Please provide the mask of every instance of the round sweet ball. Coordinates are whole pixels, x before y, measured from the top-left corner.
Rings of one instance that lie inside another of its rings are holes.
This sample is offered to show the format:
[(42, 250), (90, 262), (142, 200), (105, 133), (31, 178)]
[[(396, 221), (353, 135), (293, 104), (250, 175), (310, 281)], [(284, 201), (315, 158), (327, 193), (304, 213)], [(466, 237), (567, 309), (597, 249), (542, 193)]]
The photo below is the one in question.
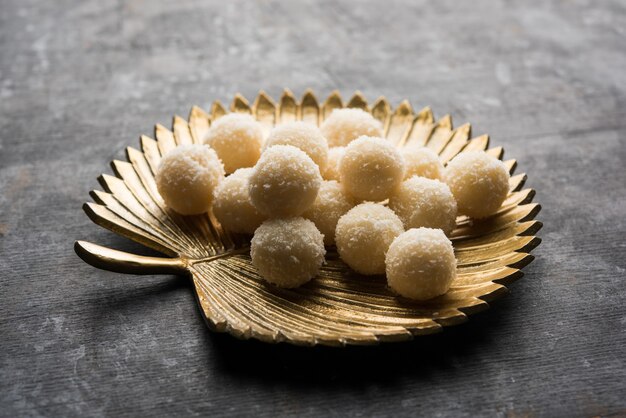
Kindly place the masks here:
[(321, 173), (325, 170), (327, 163), (329, 149), (325, 138), (318, 127), (310, 123), (299, 121), (295, 121), (280, 125), (274, 128), (267, 139), (265, 145), (266, 149), (274, 145), (291, 145), (303, 150), (319, 167)]
[(324, 245), (333, 245), (335, 242), (335, 231), (339, 218), (354, 206), (352, 199), (347, 196), (340, 185), (337, 181), (323, 181), (317, 197), (314, 203), (308, 210), (304, 212), (303, 217), (311, 220), (324, 236)]
[(324, 179), (329, 180), (340, 180), (339, 169), (339, 164), (342, 158), (345, 153), (345, 147), (333, 147), (329, 149), (328, 156), (327, 164), (325, 169), (322, 173)]
[(427, 300), (445, 294), (456, 276), (456, 261), (452, 244), (440, 229), (419, 228), (408, 230), (397, 237), (390, 246), (386, 256), (386, 272), (388, 284), (395, 292), (404, 297), (420, 301)]
[(441, 180), (443, 179), (444, 168), (437, 154), (429, 148), (413, 146), (407, 146), (400, 151), (404, 158), (406, 167), (405, 179), (415, 176), (425, 177), (427, 178)]
[(510, 175), (504, 163), (482, 151), (461, 152), (447, 164), (445, 180), (456, 200), (460, 213), (474, 218), (485, 218), (495, 213), (501, 206), (508, 194)]
[(381, 137), (383, 134), (381, 123), (377, 120), (369, 113), (357, 108), (346, 108), (342, 109), (335, 109), (326, 120), (322, 123), (321, 128), (322, 133), (326, 138), (330, 147), (346, 146), (352, 141), (361, 136), (368, 136)]
[(239, 113), (230, 113), (218, 119), (213, 123), (206, 136), (204, 142), (212, 147), (217, 153), (224, 165), (226, 173), (233, 173), (237, 168), (251, 167), (256, 163), (260, 156), (263, 139), (263, 134), (260, 125), (251, 115)]
[(237, 170), (222, 181), (214, 192), (213, 213), (222, 226), (226, 229), (235, 233), (252, 234), (261, 224), (267, 217), (261, 214), (252, 204), (250, 200), (248, 188), (248, 181), (252, 172), (252, 168), (242, 168)]
[(159, 193), (168, 207), (183, 215), (191, 215), (200, 214), (208, 211), (212, 202), (213, 192), (223, 178), (224, 174), (224, 168), (215, 151), (206, 145), (183, 145), (177, 147), (166, 154), (161, 161), (156, 174), (156, 184)]
[(448, 186), (440, 181), (415, 176), (404, 181), (396, 192), (389, 200), (389, 206), (402, 220), (406, 229), (424, 227), (441, 229), (445, 234), (449, 234), (456, 226), (457, 204)]
[(311, 221), (298, 217), (293, 218), (273, 219), (265, 221), (255, 232), (251, 242), (251, 255), (252, 263), (258, 270), (261, 276), (269, 282), (283, 288), (292, 288), (302, 285), (317, 275), (324, 261), (325, 251), (322, 235)]
[(367, 275), (385, 274), (385, 255), (392, 241), (404, 231), (402, 222), (392, 210), (380, 204), (374, 203), (363, 203), (354, 207), (338, 220), (335, 236), (338, 253), (343, 261), (356, 272)]
[(316, 199), (322, 180), (318, 167), (308, 155), (298, 148), (288, 145), (276, 145), (267, 149), (254, 167), (249, 179), (249, 193), (252, 204), (263, 214), (270, 217), (277, 217), (298, 216), (311, 206)]
[(400, 185), (404, 177), (404, 161), (399, 151), (390, 142), (383, 138), (362, 136), (349, 144), (346, 148), (345, 154), (341, 159), (339, 172), (341, 182), (346, 191), (357, 199), (371, 201), (380, 201), (389, 197)]

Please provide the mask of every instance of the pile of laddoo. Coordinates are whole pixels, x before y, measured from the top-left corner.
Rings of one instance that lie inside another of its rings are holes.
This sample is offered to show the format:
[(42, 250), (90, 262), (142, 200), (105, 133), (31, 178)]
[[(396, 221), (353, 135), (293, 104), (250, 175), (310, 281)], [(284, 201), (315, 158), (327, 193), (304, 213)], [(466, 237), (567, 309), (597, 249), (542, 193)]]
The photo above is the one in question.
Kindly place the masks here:
[(181, 215), (195, 215), (211, 211), (223, 227), (230, 232), (252, 235), (250, 252), (252, 263), (265, 280), (279, 287), (293, 288), (304, 284), (318, 275), (325, 260), (326, 247), (335, 246), (340, 257), (353, 271), (365, 275), (385, 275), (390, 288), (400, 296), (416, 300), (425, 300), (445, 294), (456, 276), (456, 260), (449, 236), (455, 226), (458, 213), (478, 219), (490, 216), (500, 208), (509, 191), (509, 172), (502, 162), (482, 151), (461, 152), (444, 167), (437, 154), (427, 148), (410, 145), (400, 149), (383, 137), (382, 124), (363, 109), (335, 109), (320, 127), (300, 121), (277, 125), (265, 139), (259, 123), (249, 114), (229, 113), (214, 122), (208, 132), (203, 145), (185, 145), (177, 147), (163, 157), (156, 176), (157, 188), (167, 206)]

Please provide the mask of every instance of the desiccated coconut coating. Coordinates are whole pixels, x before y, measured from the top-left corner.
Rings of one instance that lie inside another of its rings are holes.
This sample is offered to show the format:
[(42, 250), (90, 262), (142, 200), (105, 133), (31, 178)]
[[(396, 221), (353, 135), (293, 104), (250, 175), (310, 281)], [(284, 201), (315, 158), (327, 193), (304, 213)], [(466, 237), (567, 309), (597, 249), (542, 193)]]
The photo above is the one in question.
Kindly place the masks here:
[(264, 148), (268, 148), (274, 145), (291, 145), (303, 150), (319, 167), (321, 173), (326, 169), (329, 148), (325, 138), (318, 127), (309, 123), (300, 121), (296, 121), (280, 125), (274, 128), (267, 139)]
[(206, 145), (181, 145), (167, 153), (161, 161), (156, 174), (156, 183), (158, 191), (168, 207), (181, 214), (186, 215), (200, 214), (208, 211), (212, 201), (213, 192), (224, 176), (224, 169), (215, 151)]
[(445, 175), (445, 180), (457, 202), (459, 212), (474, 218), (485, 218), (495, 213), (501, 206), (508, 194), (510, 175), (504, 163), (482, 151), (461, 152), (447, 164)]
[(347, 196), (340, 185), (337, 181), (323, 181), (315, 201), (311, 207), (302, 216), (314, 222), (316, 226), (324, 236), (324, 241), (325, 245), (333, 245), (335, 242), (335, 231), (339, 218), (354, 206), (352, 199)]
[(424, 227), (442, 229), (445, 234), (449, 234), (454, 228), (456, 224), (457, 204), (448, 186), (440, 181), (415, 176), (404, 181), (398, 189), (389, 199), (389, 206), (402, 220), (406, 229)]
[(248, 181), (252, 172), (252, 168), (242, 168), (237, 170), (222, 181), (214, 192), (213, 213), (222, 226), (228, 230), (237, 233), (253, 234), (255, 231), (267, 217), (263, 215), (254, 207), (250, 201), (248, 186)]
[(404, 158), (406, 170), (405, 175), (405, 179), (416, 176), (439, 180), (443, 179), (444, 168), (437, 154), (429, 148), (413, 146), (407, 146), (400, 151)]
[(392, 241), (404, 231), (402, 222), (392, 210), (380, 204), (374, 203), (363, 203), (354, 207), (338, 220), (335, 236), (338, 253), (343, 261), (354, 270), (365, 275), (385, 274), (385, 255)]
[(276, 145), (267, 149), (254, 167), (249, 180), (249, 192), (252, 204), (262, 213), (270, 217), (298, 216), (311, 206), (316, 199), (322, 180), (318, 167), (308, 155), (298, 148), (288, 145)]
[(345, 153), (345, 147), (333, 147), (329, 149), (328, 156), (327, 164), (325, 169), (322, 173), (323, 178), (327, 180), (340, 180), (339, 166), (341, 159)]
[(362, 136), (349, 144), (341, 160), (339, 169), (341, 182), (346, 192), (358, 199), (372, 201), (381, 201), (387, 198), (399, 187), (404, 177), (404, 161), (398, 150), (388, 141), (382, 138)]
[(369, 113), (357, 108), (347, 108), (343, 109), (335, 109), (326, 120), (322, 123), (321, 128), (322, 133), (326, 138), (330, 147), (346, 146), (352, 141), (361, 136), (368, 136), (381, 137), (383, 134), (381, 123), (377, 120)]
[(438, 229), (420, 228), (418, 229), (411, 229), (398, 236), (390, 246), (386, 256), (386, 273), (389, 286), (396, 292), (404, 297), (420, 301), (430, 299), (445, 294), (456, 276), (456, 261), (452, 244), (442, 231)]
[(212, 147), (217, 153), (224, 165), (226, 173), (233, 173), (237, 168), (251, 167), (256, 163), (260, 156), (263, 139), (263, 134), (259, 123), (250, 115), (238, 113), (230, 113), (216, 120), (212, 125), (206, 135), (204, 142)]
[(255, 232), (251, 242), (251, 257), (253, 265), (258, 269), (261, 276), (266, 280), (280, 287), (291, 288), (304, 284), (317, 275), (324, 261), (325, 251), (322, 235), (311, 221), (297, 217), (296, 218), (274, 219), (265, 221)]

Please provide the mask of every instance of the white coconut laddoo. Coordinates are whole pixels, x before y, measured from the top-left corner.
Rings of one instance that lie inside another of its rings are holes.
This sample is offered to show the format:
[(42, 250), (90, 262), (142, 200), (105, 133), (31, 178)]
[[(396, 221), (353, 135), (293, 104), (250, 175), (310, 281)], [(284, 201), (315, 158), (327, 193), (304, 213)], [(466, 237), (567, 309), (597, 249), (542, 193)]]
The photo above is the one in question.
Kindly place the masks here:
[(158, 191), (168, 207), (181, 214), (186, 215), (200, 214), (208, 211), (212, 202), (213, 192), (223, 178), (224, 174), (224, 168), (215, 151), (206, 145), (183, 145), (177, 147), (165, 154), (158, 167), (155, 179)]
[(338, 182), (334, 181), (323, 181), (315, 201), (313, 204), (302, 216), (313, 221), (316, 226), (324, 236), (324, 245), (333, 245), (335, 242), (335, 231), (339, 218), (354, 206), (352, 199), (347, 196)]
[(346, 149), (339, 166), (340, 180), (346, 192), (358, 199), (370, 201), (382, 201), (394, 193), (401, 183), (404, 177), (404, 162), (399, 150), (384, 138), (362, 136), (349, 144)]
[(445, 173), (445, 181), (448, 185), (457, 202), (459, 213), (475, 218), (485, 218), (495, 213), (501, 206), (508, 194), (510, 174), (503, 162), (482, 151), (471, 151), (460, 153), (448, 163)]
[(254, 167), (249, 179), (249, 193), (252, 204), (263, 214), (270, 217), (298, 216), (311, 206), (316, 199), (322, 180), (318, 167), (308, 155), (298, 148), (288, 145), (276, 145), (267, 149)]
[(403, 222), (405, 229), (424, 227), (442, 229), (445, 234), (449, 234), (456, 226), (457, 204), (448, 186), (441, 181), (415, 176), (404, 181), (398, 189), (389, 199), (389, 206)]
[(341, 159), (345, 153), (345, 147), (333, 147), (329, 149), (327, 163), (325, 170), (322, 173), (323, 178), (326, 180), (340, 180), (339, 166)]
[(317, 275), (324, 261), (325, 251), (322, 235), (311, 221), (300, 217), (295, 218), (271, 219), (264, 222), (255, 232), (251, 242), (251, 255), (252, 263), (258, 270), (261, 276), (267, 281), (280, 287), (293, 288), (302, 285)]
[(206, 135), (204, 142), (212, 147), (217, 153), (224, 165), (226, 173), (233, 173), (237, 168), (251, 167), (256, 163), (260, 156), (263, 139), (263, 134), (259, 123), (251, 116), (247, 114), (237, 113), (230, 113), (216, 120), (212, 125)]
[(361, 136), (383, 137), (382, 124), (369, 113), (357, 108), (345, 108), (343, 109), (335, 109), (330, 115), (322, 124), (320, 128), (330, 147), (346, 146), (352, 141)]
[(385, 255), (392, 241), (404, 231), (402, 222), (392, 210), (380, 204), (374, 203), (363, 203), (354, 207), (338, 220), (335, 237), (338, 252), (342, 260), (355, 271), (366, 275), (385, 274)]
[(229, 231), (237, 233), (252, 234), (261, 224), (267, 217), (263, 215), (254, 207), (250, 201), (248, 186), (248, 181), (252, 172), (252, 168), (242, 168), (237, 170), (222, 181), (214, 192), (213, 213), (222, 226)]
[(452, 244), (440, 229), (419, 228), (408, 230), (397, 237), (390, 246), (386, 256), (386, 273), (388, 284), (395, 292), (404, 297), (421, 301), (429, 299), (445, 294), (456, 276), (456, 261)]
[(291, 145), (303, 150), (319, 167), (321, 173), (325, 170), (327, 163), (329, 149), (325, 138), (318, 127), (309, 123), (300, 121), (296, 121), (279, 125), (271, 131), (265, 143), (264, 149), (266, 149), (274, 145)]
[(401, 153), (404, 158), (406, 170), (405, 173), (405, 179), (415, 176), (425, 177), (430, 179), (443, 180), (444, 168), (437, 154), (429, 148), (414, 146), (406, 146), (401, 151)]

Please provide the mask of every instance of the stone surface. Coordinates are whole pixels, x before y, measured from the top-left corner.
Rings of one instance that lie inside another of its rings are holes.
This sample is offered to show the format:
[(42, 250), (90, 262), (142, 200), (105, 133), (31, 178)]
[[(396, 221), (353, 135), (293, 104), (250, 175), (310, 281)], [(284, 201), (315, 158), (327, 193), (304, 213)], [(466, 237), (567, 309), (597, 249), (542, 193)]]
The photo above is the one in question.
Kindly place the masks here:
[[(347, 1), (265, 1), (84, 1), (2, 0), (0, 7), (0, 410), (1, 416), (275, 415), (577, 416), (626, 415), (626, 240), (626, 48), (626, 5), (619, 1)], [(207, 106), (214, 99), (228, 100), (238, 91), (251, 98), (261, 87), (276, 97), (285, 86), (299, 95), (309, 86), (324, 96), (337, 87), (346, 95), (359, 88), (371, 99), (383, 94), (395, 103), (408, 97), (416, 109), (430, 104), (439, 117), (448, 111), (457, 123), (471, 121), (476, 135), (488, 131), (494, 144), (504, 146), (508, 157), (516, 157), (542, 205), (543, 243), (534, 252), (537, 258), (507, 296), (463, 325), (411, 343), (366, 348), (310, 349), (241, 341), (206, 330), (189, 284), (175, 277), (127, 276), (100, 271), (82, 262), (71, 250), (78, 238), (141, 254), (147, 251), (92, 224), (80, 209), (112, 158), (118, 158), (157, 122), (168, 124), (173, 113), (186, 115), (192, 104)]]

